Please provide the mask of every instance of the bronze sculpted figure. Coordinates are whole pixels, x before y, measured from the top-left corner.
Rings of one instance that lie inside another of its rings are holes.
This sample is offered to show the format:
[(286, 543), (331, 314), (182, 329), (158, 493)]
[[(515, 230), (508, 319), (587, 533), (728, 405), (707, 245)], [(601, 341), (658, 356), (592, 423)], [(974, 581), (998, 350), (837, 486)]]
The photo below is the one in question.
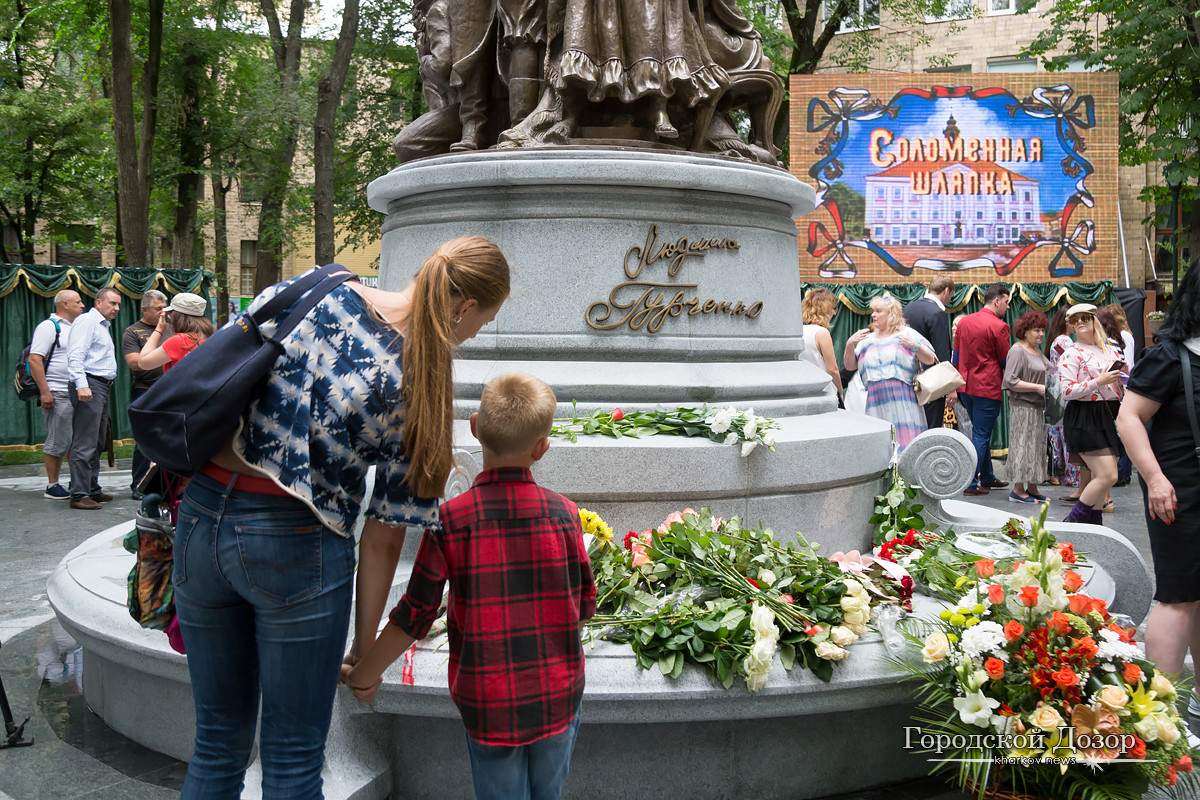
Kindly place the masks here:
[[(451, 151), (565, 145), (619, 145), (709, 152), (776, 165), (778, 153), (771, 136), (784, 88), (764, 55), (761, 38), (732, 0), (453, 0), (420, 0), (413, 5), (420, 70), (429, 111), (403, 129), (393, 143), (400, 162)], [(739, 135), (733, 112), (741, 110), (748, 123), (748, 142)]]

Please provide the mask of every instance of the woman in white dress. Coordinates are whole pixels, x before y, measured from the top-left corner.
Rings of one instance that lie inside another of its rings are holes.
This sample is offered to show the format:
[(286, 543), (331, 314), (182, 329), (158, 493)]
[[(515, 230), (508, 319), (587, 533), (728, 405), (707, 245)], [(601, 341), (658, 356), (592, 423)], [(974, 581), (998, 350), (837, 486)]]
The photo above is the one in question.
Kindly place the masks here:
[(839, 369), (837, 363), (832, 338), (828, 329), (836, 307), (836, 299), (832, 292), (823, 288), (813, 288), (806, 293), (802, 302), (804, 349), (799, 358), (811, 363), (829, 374), (838, 394), (839, 402), (844, 402), (844, 393)]

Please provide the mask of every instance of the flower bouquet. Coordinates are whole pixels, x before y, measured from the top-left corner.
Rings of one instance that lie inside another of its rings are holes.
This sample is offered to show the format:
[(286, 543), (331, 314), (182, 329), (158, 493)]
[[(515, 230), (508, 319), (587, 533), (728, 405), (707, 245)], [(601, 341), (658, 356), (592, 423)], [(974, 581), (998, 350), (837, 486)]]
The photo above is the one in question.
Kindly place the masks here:
[(576, 442), (580, 434), (587, 435), (603, 434), (616, 438), (628, 437), (635, 438), (661, 434), (688, 436), (703, 436), (715, 442), (740, 445), (742, 457), (747, 456), (760, 445), (773, 451), (775, 447), (774, 429), (778, 429), (778, 423), (772, 419), (754, 415), (752, 407), (742, 411), (732, 407), (716, 409), (687, 407), (624, 412), (619, 407), (607, 412), (598, 409), (586, 417), (580, 417), (575, 412), (573, 403), (572, 417), (555, 419), (551, 434)]
[(939, 755), (934, 772), (954, 770), (960, 787), (980, 798), (1083, 798), (1087, 800), (1130, 800), (1141, 797), (1151, 786), (1174, 787), (1168, 794), (1181, 797), (1197, 797), (1185, 726), (1173, 705), (1180, 688), (1145, 659), (1135, 642), (1135, 628), (1119, 625), (1101, 601), (1077, 592), (1084, 580), (1071, 568), (1077, 559), (1070, 543), (1054, 544), (1044, 526), (1047, 507), (1043, 507), (1022, 550), (1026, 558), (1003, 569), (982, 559), (977, 566), (978, 581), (935, 621), (907, 625), (908, 639), (921, 648), (922, 664), (895, 658), (894, 662), (918, 684), (918, 727), (907, 731), (911, 746)]
[(833, 662), (847, 658), (847, 647), (866, 632), (872, 604), (898, 602), (897, 592), (878, 586), (870, 577), (847, 575), (838, 565), (815, 554), (815, 547), (798, 534), (796, 542), (783, 544), (775, 540), (769, 528), (746, 529), (737, 518), (721, 520), (704, 508), (697, 512), (689, 508), (671, 514), (658, 528), (630, 532), (618, 543), (593, 513), (581, 509), (581, 522), (593, 531), (589, 547), (597, 588), (597, 615), (587, 624), (595, 637), (630, 644), (642, 669), (657, 666), (664, 675), (678, 677), (687, 663), (700, 665), (726, 689), (740, 676), (752, 692), (764, 686), (777, 653), (786, 670), (799, 664), (827, 682), (833, 675)]

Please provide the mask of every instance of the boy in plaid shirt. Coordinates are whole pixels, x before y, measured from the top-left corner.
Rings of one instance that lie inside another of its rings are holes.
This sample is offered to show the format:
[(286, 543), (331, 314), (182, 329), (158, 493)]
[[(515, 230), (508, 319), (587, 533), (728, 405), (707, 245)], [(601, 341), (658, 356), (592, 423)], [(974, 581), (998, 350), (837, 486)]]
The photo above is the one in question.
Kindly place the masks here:
[(448, 686), (466, 727), (476, 798), (558, 798), (566, 776), (580, 721), (580, 707), (584, 686), (584, 660), (579, 627), (595, 613), (596, 592), (576, 507), (569, 499), (536, 485), (528, 468), (546, 453), (557, 399), (547, 384), (524, 373), (496, 377), (483, 390), (479, 412), (471, 416), (471, 430), (483, 447), (483, 467), (471, 490), (441, 505), (442, 530), (425, 532), (407, 589), (377, 641), (353, 668), (343, 666), (343, 679), (361, 701), (370, 702), (381, 684), (383, 671), (429, 630), (436, 617), (447, 580), (450, 586), (447, 616), (450, 651)]

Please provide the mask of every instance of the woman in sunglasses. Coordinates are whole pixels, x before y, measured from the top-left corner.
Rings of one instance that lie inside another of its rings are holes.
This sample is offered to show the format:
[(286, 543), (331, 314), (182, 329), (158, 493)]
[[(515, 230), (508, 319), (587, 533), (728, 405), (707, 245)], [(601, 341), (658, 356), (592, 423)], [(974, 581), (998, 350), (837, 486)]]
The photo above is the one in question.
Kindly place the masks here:
[(1090, 470), (1091, 480), (1083, 487), (1075, 504), (1065, 521), (1100, 524), (1102, 520), (1101, 506), (1117, 478), (1117, 464), (1124, 451), (1115, 424), (1122, 392), (1121, 372), (1125, 369), (1120, 348), (1109, 342), (1104, 328), (1097, 317), (1095, 305), (1083, 303), (1068, 308), (1067, 321), (1076, 338), (1075, 343), (1066, 349), (1058, 365), (1058, 374), (1067, 401), (1063, 427), (1067, 445), (1072, 460), (1080, 459)]

